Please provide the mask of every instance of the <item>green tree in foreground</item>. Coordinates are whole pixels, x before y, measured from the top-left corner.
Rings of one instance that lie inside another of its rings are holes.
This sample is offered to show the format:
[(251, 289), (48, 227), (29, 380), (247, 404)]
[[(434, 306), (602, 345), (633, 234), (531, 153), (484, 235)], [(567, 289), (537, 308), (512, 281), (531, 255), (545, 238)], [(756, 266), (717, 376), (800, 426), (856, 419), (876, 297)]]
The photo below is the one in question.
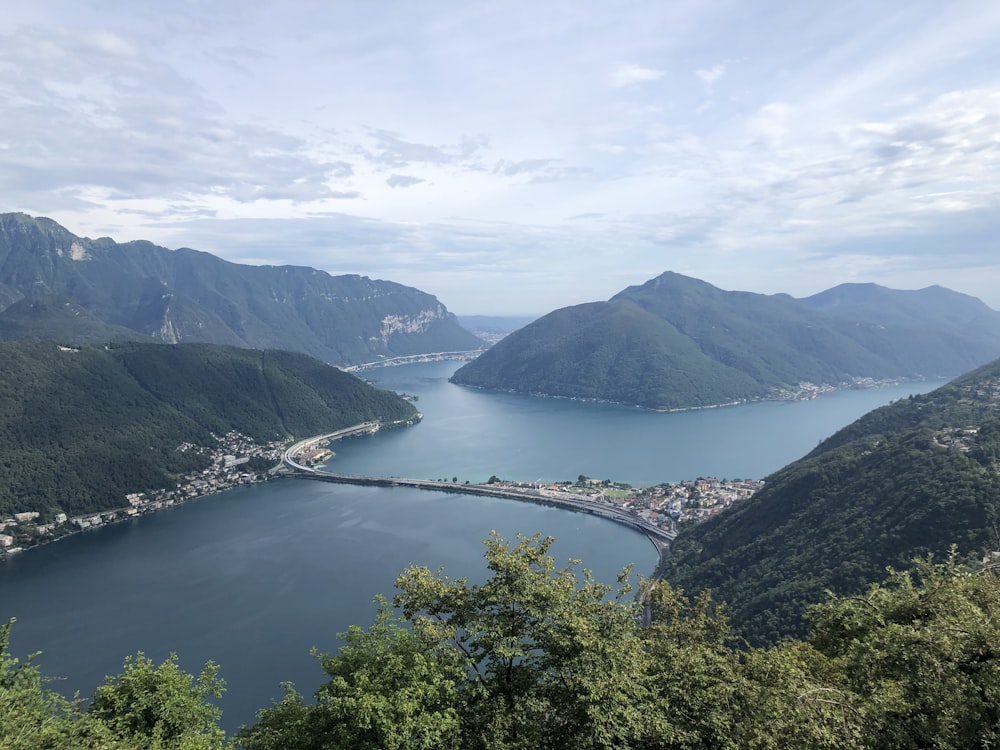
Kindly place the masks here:
[(122, 674), (106, 678), (105, 683), (97, 688), (91, 700), (89, 713), (123, 739), (155, 748), (222, 748), (225, 738), (224, 731), (217, 725), (222, 711), (208, 699), (221, 697), (225, 684), (218, 676), (218, 667), (209, 661), (197, 679), (179, 668), (176, 655), (172, 654), (158, 667), (140, 651), (135, 657), (126, 657)]
[(812, 609), (810, 643), (830, 660), (831, 672), (839, 688), (853, 696), (862, 720), (866, 748), (932, 747), (937, 748), (1000, 748), (1000, 578), (988, 570), (972, 571), (959, 565), (953, 557), (943, 564), (919, 560), (910, 572), (891, 571), (885, 582), (871, 587), (865, 596), (834, 598)]
[(32, 657), (21, 663), (11, 656), (8, 649), (12, 621), (0, 627), (0, 748), (7, 750), (81, 749), (128, 750), (219, 750), (225, 746), (224, 731), (216, 724), (221, 712), (206, 699), (221, 695), (222, 683), (216, 676), (214, 665), (208, 664), (198, 680), (179, 670), (173, 655), (157, 668), (141, 654), (126, 660), (124, 673), (108, 679), (94, 694), (89, 712), (83, 710), (79, 700), (69, 700), (47, 687)]
[[(413, 565), (398, 577), (395, 604), (410, 627), (409, 631), (392, 622), (384, 609), (371, 630), (351, 629), (339, 654), (322, 658), (323, 668), (333, 678), (317, 692), (317, 703), (308, 706), (290, 687), (285, 698), (259, 714), (258, 723), (241, 731), (236, 740), (250, 750), (334, 748), (408, 748), (449, 747), (482, 750), (530, 749), (851, 747), (839, 710), (826, 704), (799, 701), (798, 696), (816, 686), (811, 669), (824, 658), (809, 647), (768, 652), (744, 651), (707, 593), (690, 603), (683, 593), (662, 583), (646, 591), (654, 625), (639, 626), (643, 606), (630, 595), (629, 570), (623, 571), (616, 587), (598, 583), (574, 561), (558, 570), (549, 552), (553, 539), (536, 536), (511, 543), (494, 535), (485, 541), (488, 578), (480, 585)], [(413, 661), (421, 655), (412, 668), (399, 672), (392, 666)]]
[(316, 704), (308, 705), (290, 685), (285, 685), (286, 695), (282, 700), (259, 712), (257, 725), (241, 730), (237, 737), (238, 743), (249, 750), (268, 750), (282, 748), (420, 750), (455, 746), (460, 724), (456, 710), (458, 684), (463, 676), (455, 655), (439, 643), (400, 626), (383, 601), (375, 623), (366, 631), (354, 625), (341, 637), (345, 642), (335, 656), (314, 652), (330, 680), (316, 692)]
[[(706, 592), (691, 600), (668, 583), (641, 584), (639, 599), (629, 596), (627, 569), (614, 587), (598, 584), (574, 562), (558, 570), (548, 552), (553, 540), (536, 536), (510, 543), (494, 535), (486, 541), (487, 579), (476, 584), (422, 567), (408, 567), (397, 580), (396, 615), (384, 600), (372, 627), (349, 629), (337, 654), (314, 653), (329, 678), (309, 703), (288, 684), (284, 698), (259, 712), (257, 723), (239, 731), (234, 741), (248, 750), (428, 749), (485, 750), (537, 749), (736, 750), (832, 749), (857, 750), (1000, 748), (1000, 580), (990, 569), (972, 570), (950, 559), (943, 563), (919, 560), (910, 572), (893, 572), (860, 597), (834, 597), (810, 610), (811, 637), (766, 648), (750, 648), (732, 632), (723, 610)], [(9, 625), (0, 630), (0, 748), (142, 748), (214, 750), (225, 745), (211, 700), (222, 688), (211, 663), (197, 679), (180, 671), (173, 656), (157, 667), (140, 653), (95, 693), (89, 712), (48, 690), (31, 660), (19, 664), (7, 652)]]
[(12, 657), (8, 651), (10, 632), (13, 620), (0, 627), (0, 746), (6, 750), (38, 750), (42, 748), (83, 748), (104, 746), (103, 740), (111, 741), (110, 734), (84, 721), (78, 703), (67, 699), (45, 687), (43, 679), (31, 656), (24, 663)]

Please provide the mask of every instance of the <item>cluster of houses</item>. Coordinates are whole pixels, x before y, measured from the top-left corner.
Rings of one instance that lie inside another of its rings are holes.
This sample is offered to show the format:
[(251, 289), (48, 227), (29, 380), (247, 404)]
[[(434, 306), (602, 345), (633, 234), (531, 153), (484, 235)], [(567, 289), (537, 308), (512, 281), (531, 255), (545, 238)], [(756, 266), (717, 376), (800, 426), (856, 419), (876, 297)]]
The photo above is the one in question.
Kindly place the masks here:
[[(967, 453), (976, 443), (979, 433), (979, 427), (974, 425), (957, 428), (945, 428), (934, 433), (934, 440), (938, 445)], [(988, 401), (990, 410), (1000, 413), (1000, 379), (992, 378), (975, 383), (965, 385), (964, 389), (968, 395), (961, 400), (967, 403), (981, 404)]]
[(710, 477), (676, 483), (662, 483), (652, 487), (641, 489), (627, 499), (627, 508), (654, 524), (671, 529), (674, 522), (679, 523), (702, 520), (718, 513), (735, 503), (749, 498), (763, 486), (763, 480), (747, 479), (720, 479)]
[(654, 525), (667, 530), (674, 530), (679, 523), (699, 521), (716, 514), (733, 504), (750, 497), (764, 485), (763, 480), (702, 478), (678, 483), (663, 483), (649, 487), (637, 487), (608, 480), (591, 479), (581, 475), (576, 482), (563, 482), (550, 485), (504, 480), (492, 476), (489, 483), (519, 489), (535, 489), (552, 493), (571, 493), (592, 502), (604, 502), (635, 515)]
[(0, 558), (17, 553), (26, 548), (45, 543), (77, 531), (123, 520), (224, 490), (261, 481), (268, 477), (269, 471), (255, 471), (246, 466), (253, 458), (263, 459), (255, 465), (278, 466), (285, 446), (280, 440), (262, 445), (235, 431), (223, 436), (216, 436), (217, 445), (213, 450), (185, 442), (177, 449), (184, 452), (210, 450), (211, 465), (199, 473), (183, 476), (175, 487), (127, 494), (121, 507), (85, 515), (70, 517), (61, 512), (55, 514), (49, 523), (38, 523), (42, 513), (35, 511), (19, 513), (0, 519)]

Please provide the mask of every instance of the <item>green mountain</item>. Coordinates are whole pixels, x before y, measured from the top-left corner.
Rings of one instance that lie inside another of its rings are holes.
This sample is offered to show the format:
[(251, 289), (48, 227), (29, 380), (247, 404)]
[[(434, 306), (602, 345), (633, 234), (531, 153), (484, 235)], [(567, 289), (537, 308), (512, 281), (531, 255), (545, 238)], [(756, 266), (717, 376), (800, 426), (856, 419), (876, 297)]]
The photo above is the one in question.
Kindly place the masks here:
[(959, 554), (977, 560), (1000, 547), (1000, 364), (999, 360), (974, 371), (933, 392), (897, 402), (874, 411), (830, 437), (809, 454), (767, 478), (764, 488), (748, 501), (698, 525), (682, 530), (672, 549), (667, 576), (671, 582), (692, 591), (707, 588), (730, 605), (735, 624), (753, 640), (766, 641), (803, 632), (805, 604), (822, 600), (827, 589), (839, 594), (856, 594), (883, 575), (886, 567), (907, 568), (914, 557), (931, 553), (942, 560), (954, 544)]
[[(17, 214), (0, 214), (0, 338), (53, 338), (67, 343), (122, 339), (122, 331), (132, 331), (131, 337), (171, 343), (205, 342), (255, 348), (279, 348), (300, 351), (328, 362), (342, 365), (421, 353), (478, 349), (483, 342), (464, 329), (436, 298), (417, 289), (355, 275), (335, 276), (311, 268), (292, 266), (249, 266), (227, 262), (212, 255), (187, 248), (171, 250), (141, 241), (119, 244), (108, 238), (93, 240), (75, 236), (52, 220)], [(24, 299), (31, 312), (16, 304)], [(109, 327), (101, 339), (101, 325)]]
[(405, 420), (415, 417), (414, 406), (392, 393), (378, 390), (355, 377), (300, 353), (269, 350), (259, 351), (203, 344), (177, 345), (126, 343), (108, 346), (71, 348), (47, 342), (4, 342), (0, 346), (0, 515), (37, 510), (47, 515), (58, 509), (71, 515), (123, 506), (124, 494), (173, 486), (178, 475), (204, 468), (208, 458), (200, 450), (177, 450), (184, 443), (214, 448), (217, 437), (236, 431), (260, 443), (323, 433), (369, 420)]
[(969, 370), (1000, 355), (1000, 314), (973, 298), (937, 287), (906, 293), (870, 285), (840, 287), (801, 301), (790, 296), (724, 291), (702, 281), (668, 272), (642, 285), (628, 288), (609, 300), (556, 310), (510, 335), (455, 373), (451, 381), (464, 385), (545, 395), (611, 401), (653, 408), (686, 408), (766, 398), (804, 383), (837, 385), (861, 378), (886, 378), (947, 375)]

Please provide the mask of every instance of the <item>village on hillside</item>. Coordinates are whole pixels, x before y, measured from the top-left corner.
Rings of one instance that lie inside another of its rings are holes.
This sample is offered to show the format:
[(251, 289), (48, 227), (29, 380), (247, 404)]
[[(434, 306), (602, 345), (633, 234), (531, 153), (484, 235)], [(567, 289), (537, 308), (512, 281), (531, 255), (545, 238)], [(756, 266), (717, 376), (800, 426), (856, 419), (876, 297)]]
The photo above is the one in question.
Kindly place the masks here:
[(120, 507), (95, 513), (69, 517), (66, 513), (57, 513), (49, 523), (37, 523), (42, 516), (40, 511), (22, 512), (0, 519), (0, 559), (82, 530), (129, 519), (221, 491), (262, 481), (269, 477), (271, 469), (279, 464), (285, 445), (281, 440), (261, 445), (239, 432), (231, 432), (223, 436), (215, 436), (218, 444), (212, 450), (186, 442), (177, 447), (178, 451), (210, 451), (210, 466), (200, 472), (182, 476), (173, 488), (164, 488), (149, 492), (130, 493), (125, 496)]
[[(122, 500), (122, 505), (114, 509), (71, 517), (60, 511), (45, 523), (40, 523), (41, 511), (28, 511), (0, 519), (0, 560), (29, 548), (55, 540), (79, 531), (133, 518), (231, 488), (263, 481), (271, 477), (281, 462), (285, 444), (277, 441), (261, 445), (236, 431), (217, 437), (218, 445), (210, 451), (211, 465), (200, 472), (183, 476), (174, 487), (128, 494)], [(497, 487), (525, 488), (554, 493), (569, 493), (592, 502), (605, 502), (665, 530), (676, 531), (679, 524), (703, 520), (754, 494), (763, 484), (762, 480), (702, 478), (676, 483), (663, 483), (648, 487), (634, 487), (625, 483), (594, 479), (581, 475), (577, 480), (546, 484), (502, 480), (493, 475), (486, 483)], [(332, 453), (327, 445), (310, 446), (299, 458), (310, 465), (326, 460)], [(203, 447), (187, 443), (178, 446), (178, 451), (208, 451)]]

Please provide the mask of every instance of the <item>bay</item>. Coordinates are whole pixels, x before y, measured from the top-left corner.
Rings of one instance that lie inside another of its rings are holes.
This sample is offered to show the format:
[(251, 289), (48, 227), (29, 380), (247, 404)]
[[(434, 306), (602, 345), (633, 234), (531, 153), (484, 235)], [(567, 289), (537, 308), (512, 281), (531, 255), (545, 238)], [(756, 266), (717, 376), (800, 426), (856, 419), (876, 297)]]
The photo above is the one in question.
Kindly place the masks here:
[[(253, 720), (254, 711), (280, 696), (279, 682), (291, 679), (307, 696), (324, 680), (308, 649), (336, 650), (336, 632), (372, 622), (374, 594), (392, 595), (394, 577), (408, 564), (444, 566), (452, 576), (485, 576), (481, 541), (494, 529), (507, 537), (538, 532), (556, 536), (555, 559), (581, 558), (600, 580), (611, 582), (623, 567), (632, 563), (640, 573), (651, 572), (657, 556), (645, 536), (602, 519), (524, 503), (404, 489), (350, 487), (298, 480), (281, 480), (219, 494), (125, 524), (94, 530), (18, 556), (0, 567), (0, 622), (17, 616), (12, 645), (18, 656), (40, 649), (43, 672), (65, 678), (55, 685), (67, 694), (89, 695), (105, 674), (117, 673), (125, 656), (141, 650), (158, 662), (175, 650), (185, 670), (196, 672), (209, 658), (218, 662), (230, 688), (222, 704), (228, 730)], [(937, 387), (942, 381), (828, 394), (808, 402), (756, 404), (690, 412), (654, 413), (620, 406), (482, 392), (447, 383), (458, 363), (440, 362), (380, 369), (363, 373), (378, 385), (414, 395), (425, 419), (417, 426), (339, 442), (329, 468), (350, 473), (481, 481), (493, 474), (509, 479), (574, 479), (580, 474), (644, 485), (707, 476), (760, 478), (809, 451), (821, 439), (878, 405)]]
[(489, 392), (450, 384), (447, 379), (461, 363), (445, 361), (380, 368), (362, 374), (377, 386), (419, 396), (415, 404), (427, 418), (415, 427), (339, 442), (329, 470), (364, 475), (484, 481), (494, 474), (505, 479), (575, 480), (579, 475), (645, 485), (705, 477), (759, 479), (808, 453), (823, 439), (880, 405), (939, 387), (947, 380), (912, 381), (878, 388), (835, 391), (804, 402), (761, 402), (729, 407), (665, 413), (609, 404)]

